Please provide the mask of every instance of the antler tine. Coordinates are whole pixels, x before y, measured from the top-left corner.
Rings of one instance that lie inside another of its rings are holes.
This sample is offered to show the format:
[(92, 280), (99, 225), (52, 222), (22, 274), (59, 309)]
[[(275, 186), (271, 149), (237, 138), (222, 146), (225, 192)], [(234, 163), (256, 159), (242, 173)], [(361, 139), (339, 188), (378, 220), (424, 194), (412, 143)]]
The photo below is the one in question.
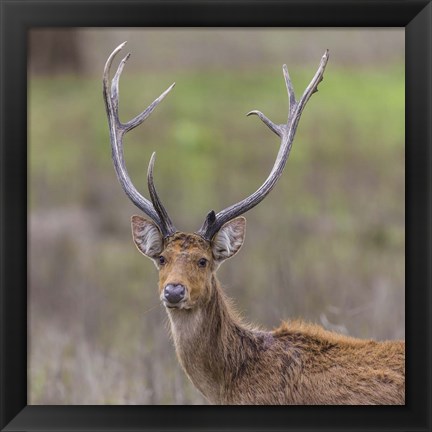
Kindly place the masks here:
[(114, 167), (119, 181), (124, 191), (134, 204), (154, 221), (160, 229), (164, 237), (171, 235), (176, 231), (169, 217), (158, 196), (153, 184), (151, 189), (149, 186), (152, 203), (141, 195), (133, 185), (128, 174), (124, 160), (123, 141), (123, 136), (129, 131), (138, 126), (145, 121), (174, 86), (174, 83), (154, 101), (141, 113), (131, 120), (124, 124), (120, 121), (118, 113), (119, 97), (119, 80), (125, 64), (131, 54), (127, 54), (120, 62), (110, 88), (109, 79), (109, 72), (114, 58), (119, 51), (125, 46), (126, 42), (124, 42), (113, 51), (106, 62), (103, 75), (103, 91), (110, 131), (110, 137)]
[(289, 155), (298, 124), (303, 110), (310, 97), (317, 91), (318, 84), (322, 81), (324, 72), (329, 56), (329, 51), (326, 50), (315, 75), (298, 102), (296, 100), (292, 83), (286, 65), (283, 66), (283, 72), (288, 95), (289, 102), (288, 119), (286, 124), (276, 125), (263, 114), (259, 111), (251, 111), (246, 115), (257, 115), (263, 122), (271, 130), (281, 138), (281, 145), (273, 167), (268, 177), (262, 185), (251, 195), (239, 202), (223, 210), (216, 214), (214, 211), (209, 212), (201, 228), (197, 233), (207, 240), (211, 240), (223, 225), (234, 218), (243, 214), (258, 204), (266, 197), (276, 184), (282, 173)]
[(161, 230), (171, 234), (176, 232), (176, 229), (173, 224), (168, 215), (166, 210), (162, 204), (157, 193), (156, 189), (154, 185), (153, 175), (153, 171), (156, 153), (154, 151), (149, 162), (147, 177), (149, 193), (154, 206), (158, 214), (161, 218), (161, 224), (162, 222)]

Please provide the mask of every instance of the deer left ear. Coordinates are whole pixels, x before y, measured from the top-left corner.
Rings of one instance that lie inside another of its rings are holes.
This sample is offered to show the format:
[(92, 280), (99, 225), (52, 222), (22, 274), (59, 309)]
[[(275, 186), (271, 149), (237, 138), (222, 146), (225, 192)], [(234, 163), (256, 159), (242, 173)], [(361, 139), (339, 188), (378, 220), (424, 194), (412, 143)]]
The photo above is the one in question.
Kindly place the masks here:
[(240, 249), (244, 242), (246, 227), (246, 219), (242, 216), (234, 219), (224, 224), (221, 228), (215, 235), (212, 240), (212, 251), (215, 261), (220, 263), (225, 260), (235, 255)]
[(154, 222), (140, 216), (134, 215), (131, 219), (132, 233), (134, 242), (140, 252), (149, 258), (154, 260), (161, 252), (163, 248), (163, 239), (159, 229)]

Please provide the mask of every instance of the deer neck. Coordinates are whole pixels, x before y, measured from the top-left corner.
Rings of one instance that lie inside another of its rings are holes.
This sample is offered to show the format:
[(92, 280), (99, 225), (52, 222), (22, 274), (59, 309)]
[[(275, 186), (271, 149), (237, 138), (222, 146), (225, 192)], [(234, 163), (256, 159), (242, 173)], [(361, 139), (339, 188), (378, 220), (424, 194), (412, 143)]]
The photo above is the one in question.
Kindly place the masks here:
[(205, 305), (189, 310), (168, 310), (173, 338), (178, 358), (183, 368), (196, 387), (213, 403), (222, 403), (222, 394), (225, 394), (224, 387), (230, 380), (230, 374), (234, 374), (244, 359), (245, 353), (243, 349), (245, 340), (253, 338), (253, 332), (242, 325), (224, 294), (217, 279), (214, 275), (211, 282), (211, 298)]

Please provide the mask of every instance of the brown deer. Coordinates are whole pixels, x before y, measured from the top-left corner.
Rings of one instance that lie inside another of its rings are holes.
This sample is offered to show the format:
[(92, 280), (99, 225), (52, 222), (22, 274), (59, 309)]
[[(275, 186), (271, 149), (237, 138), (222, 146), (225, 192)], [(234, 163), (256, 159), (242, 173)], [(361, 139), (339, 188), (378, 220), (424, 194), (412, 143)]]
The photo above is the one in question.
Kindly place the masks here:
[(159, 290), (160, 298), (167, 311), (177, 356), (184, 371), (199, 391), (214, 404), (405, 404), (405, 344), (401, 341), (380, 342), (357, 339), (330, 332), (318, 326), (297, 321), (285, 322), (273, 331), (263, 331), (252, 328), (241, 320), (223, 291), (216, 277), (216, 271), (222, 262), (236, 254), (244, 242), (246, 220), (241, 215), (261, 202), (273, 188), (280, 177), (287, 160), (302, 111), (322, 80), (328, 57), (328, 50), (322, 58), (318, 70), (298, 102), (286, 66), (283, 70), (289, 101), (289, 113), (287, 124), (276, 125), (259, 111), (252, 111), (247, 115), (256, 114), (281, 140), (280, 149), (270, 175), (259, 189), (247, 198), (217, 213), (209, 212), (201, 228), (195, 234), (177, 231), (160, 200), (153, 181), (154, 153), (151, 158), (148, 170), (148, 186), (151, 202), (143, 197), (132, 184), (125, 166), (122, 141), (124, 134), (143, 123), (174, 86), (174, 83), (145, 110), (127, 123), (121, 123), (118, 116), (119, 79), (129, 54), (121, 61), (109, 89), (109, 71), (115, 55), (124, 47), (123, 43), (108, 57), (103, 76), (103, 89), (108, 118), (115, 171), (125, 192), (132, 201), (148, 217), (132, 216), (133, 239), (138, 250), (154, 262), (159, 271)]

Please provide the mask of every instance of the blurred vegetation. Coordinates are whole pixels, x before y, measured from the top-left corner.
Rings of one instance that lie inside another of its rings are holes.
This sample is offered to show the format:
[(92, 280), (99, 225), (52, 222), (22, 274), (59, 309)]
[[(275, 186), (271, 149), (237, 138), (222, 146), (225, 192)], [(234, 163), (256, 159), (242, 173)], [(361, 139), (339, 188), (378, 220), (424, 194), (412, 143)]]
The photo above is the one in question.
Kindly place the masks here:
[[(166, 317), (157, 297), (157, 273), (152, 263), (137, 252), (131, 240), (129, 218), (137, 212), (122, 191), (112, 168), (107, 122), (102, 99), (100, 77), (61, 74), (57, 76), (32, 76), (29, 84), (29, 236), (30, 287), (29, 404), (196, 404), (205, 402), (180, 370), (169, 335)], [(324, 80), (305, 109), (284, 175), (275, 189), (261, 205), (247, 213), (248, 229), (245, 244), (239, 256), (222, 266), (218, 276), (247, 319), (268, 329), (277, 326), (281, 319), (300, 317), (357, 337), (384, 339), (404, 338), (405, 223), (404, 126), (404, 64), (400, 62), (351, 68), (331, 56)], [(152, 73), (125, 69), (121, 82), (120, 114), (124, 121), (135, 116), (176, 79), (176, 88), (141, 127), (131, 132), (125, 139), (125, 159), (134, 184), (146, 195), (146, 174), (149, 157), (156, 149), (155, 183), (177, 227), (188, 232), (198, 229), (210, 209), (220, 210), (254, 191), (268, 175), (280, 142), (256, 117), (246, 118), (243, 114), (257, 108), (278, 124), (286, 119), (287, 101), (280, 64), (266, 64), (256, 68), (233, 67), (225, 72), (184, 70)], [(320, 57), (313, 66), (287, 63), (298, 97), (316, 71)]]

